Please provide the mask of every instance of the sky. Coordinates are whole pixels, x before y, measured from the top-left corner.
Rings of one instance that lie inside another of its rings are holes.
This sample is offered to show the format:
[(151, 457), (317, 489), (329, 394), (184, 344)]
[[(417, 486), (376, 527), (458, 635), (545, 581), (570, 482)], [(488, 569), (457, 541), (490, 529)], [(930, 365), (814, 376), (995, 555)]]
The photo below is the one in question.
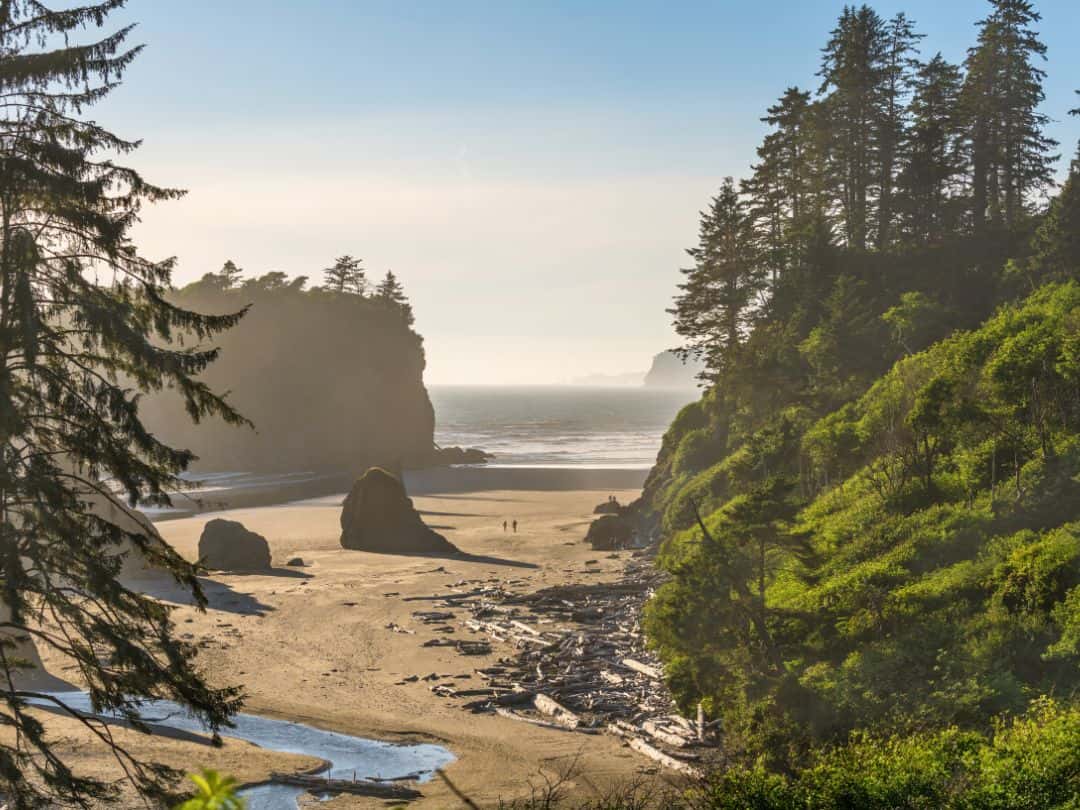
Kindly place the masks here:
[[(407, 286), (427, 352), (429, 383), (563, 383), (585, 374), (645, 371), (654, 353), (678, 344), (667, 313), (701, 211), (726, 175), (745, 176), (763, 132), (761, 113), (791, 84), (815, 89), (819, 52), (844, 4), (838, 0), (778, 0), (701, 2), (450, 0), (132, 0), (116, 22), (138, 22), (134, 40), (147, 46), (115, 95), (93, 112), (97, 120), (145, 144), (129, 161), (153, 182), (189, 189), (187, 198), (148, 209), (135, 237), (147, 256), (179, 256), (178, 285), (191, 281), (231, 259), (253, 276), (274, 270), (321, 279), (321, 269), (345, 252), (362, 258), (371, 277), (393, 270)], [(1066, 116), (1080, 82), (1080, 1), (1036, 0), (1049, 59), (1045, 112), (1055, 119), (1051, 132), (1068, 156), (1080, 135), (1080, 121)], [(873, 4), (885, 17), (904, 10), (925, 36), (921, 51), (961, 61), (988, 6), (985, 0), (893, 0)]]

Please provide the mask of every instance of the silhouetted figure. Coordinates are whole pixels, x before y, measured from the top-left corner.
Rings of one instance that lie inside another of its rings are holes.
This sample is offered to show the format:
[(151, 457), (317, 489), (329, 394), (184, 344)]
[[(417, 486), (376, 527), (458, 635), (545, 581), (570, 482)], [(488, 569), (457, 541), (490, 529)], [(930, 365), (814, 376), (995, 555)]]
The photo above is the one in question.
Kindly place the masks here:
[(512, 523), (513, 533), (517, 533), (518, 529), (518, 522), (515, 518)]
[(508, 523), (504, 519), (502, 526), (504, 533), (506, 533), (508, 528)]

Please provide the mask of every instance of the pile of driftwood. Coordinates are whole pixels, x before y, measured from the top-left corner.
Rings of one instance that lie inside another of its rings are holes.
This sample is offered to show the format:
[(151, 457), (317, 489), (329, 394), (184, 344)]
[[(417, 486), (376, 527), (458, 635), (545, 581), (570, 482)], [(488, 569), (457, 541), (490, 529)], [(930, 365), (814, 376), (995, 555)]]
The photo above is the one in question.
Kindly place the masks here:
[(645, 647), (639, 623), (641, 607), (661, 578), (649, 561), (640, 558), (630, 560), (618, 582), (561, 585), (529, 593), (514, 593), (496, 585), (424, 597), (412, 597), (432, 602), (431, 610), (415, 611), (414, 618), (444, 632), (456, 632), (449, 622), (456, 621), (459, 629), (473, 636), (470, 640), (438, 638), (425, 642), (425, 646), (455, 646), (461, 654), (477, 654), (497, 648), (508, 652), (495, 664), (474, 670), (486, 683), (485, 688), (460, 690), (449, 684), (432, 684), (431, 691), (446, 698), (469, 698), (462, 707), (475, 712), (492, 712), (514, 720), (577, 733), (618, 735), (633, 749), (668, 768), (692, 777), (700, 775), (699, 764), (711, 746), (711, 734), (700, 716), (688, 720), (678, 715), (663, 680), (661, 666)]

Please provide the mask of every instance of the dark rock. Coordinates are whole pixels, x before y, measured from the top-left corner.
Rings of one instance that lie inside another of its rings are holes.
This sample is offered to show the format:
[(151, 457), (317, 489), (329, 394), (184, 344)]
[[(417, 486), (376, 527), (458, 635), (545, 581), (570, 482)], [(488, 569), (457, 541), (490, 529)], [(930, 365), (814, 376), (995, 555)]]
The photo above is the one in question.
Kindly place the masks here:
[(590, 544), (594, 550), (616, 550), (632, 545), (635, 533), (632, 521), (621, 515), (606, 514), (593, 521), (584, 540)]
[(388, 553), (412, 553), (457, 552), (456, 548), (443, 537), (425, 525), (407, 495), (401, 481), (384, 469), (372, 467), (357, 481), (345, 501), (341, 517), (341, 545), (347, 549)]
[(613, 514), (617, 515), (623, 513), (624, 507), (615, 500), (609, 500), (596, 506), (592, 513), (597, 514)]
[(200, 559), (205, 566), (212, 569), (243, 571), (253, 571), (266, 570), (271, 567), (271, 556), (268, 543), (264, 537), (247, 529), (240, 522), (221, 519), (213, 519), (206, 524), (200, 538), (198, 549)]
[(286, 566), (291, 567), (305, 567), (306, 565), (305, 561), (300, 557), (294, 557), (286, 562)]
[(464, 448), (456, 447), (437, 448), (433, 455), (433, 463), (437, 466), (443, 466), (471, 464), (485, 464), (490, 460), (495, 459), (493, 455), (477, 448)]

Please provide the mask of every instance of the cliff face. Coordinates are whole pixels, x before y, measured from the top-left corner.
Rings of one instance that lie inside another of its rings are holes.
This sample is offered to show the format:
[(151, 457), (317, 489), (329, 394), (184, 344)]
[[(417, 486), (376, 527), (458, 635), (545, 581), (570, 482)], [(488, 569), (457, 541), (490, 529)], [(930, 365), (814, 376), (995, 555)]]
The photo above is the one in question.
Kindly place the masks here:
[(234, 311), (250, 304), (251, 310), (236, 328), (218, 337), (221, 356), (201, 378), (215, 390), (229, 392), (229, 401), (256, 425), (254, 430), (229, 426), (215, 419), (195, 426), (172, 395), (165, 394), (147, 398), (142, 410), (148, 427), (173, 445), (193, 450), (199, 457), (196, 470), (269, 471), (291, 470), (354, 471), (377, 465), (391, 467), (420, 465), (431, 459), (435, 416), (422, 379), (425, 361), (421, 337), (412, 329), (400, 307), (369, 298), (320, 290), (305, 291), (272, 275), (229, 290), (204, 279), (173, 294), (174, 302), (186, 308), (215, 313)]
[(654, 388), (694, 388), (698, 385), (697, 375), (702, 369), (701, 363), (692, 359), (685, 362), (670, 350), (658, 354), (653, 358), (652, 365), (644, 380), (644, 386)]

